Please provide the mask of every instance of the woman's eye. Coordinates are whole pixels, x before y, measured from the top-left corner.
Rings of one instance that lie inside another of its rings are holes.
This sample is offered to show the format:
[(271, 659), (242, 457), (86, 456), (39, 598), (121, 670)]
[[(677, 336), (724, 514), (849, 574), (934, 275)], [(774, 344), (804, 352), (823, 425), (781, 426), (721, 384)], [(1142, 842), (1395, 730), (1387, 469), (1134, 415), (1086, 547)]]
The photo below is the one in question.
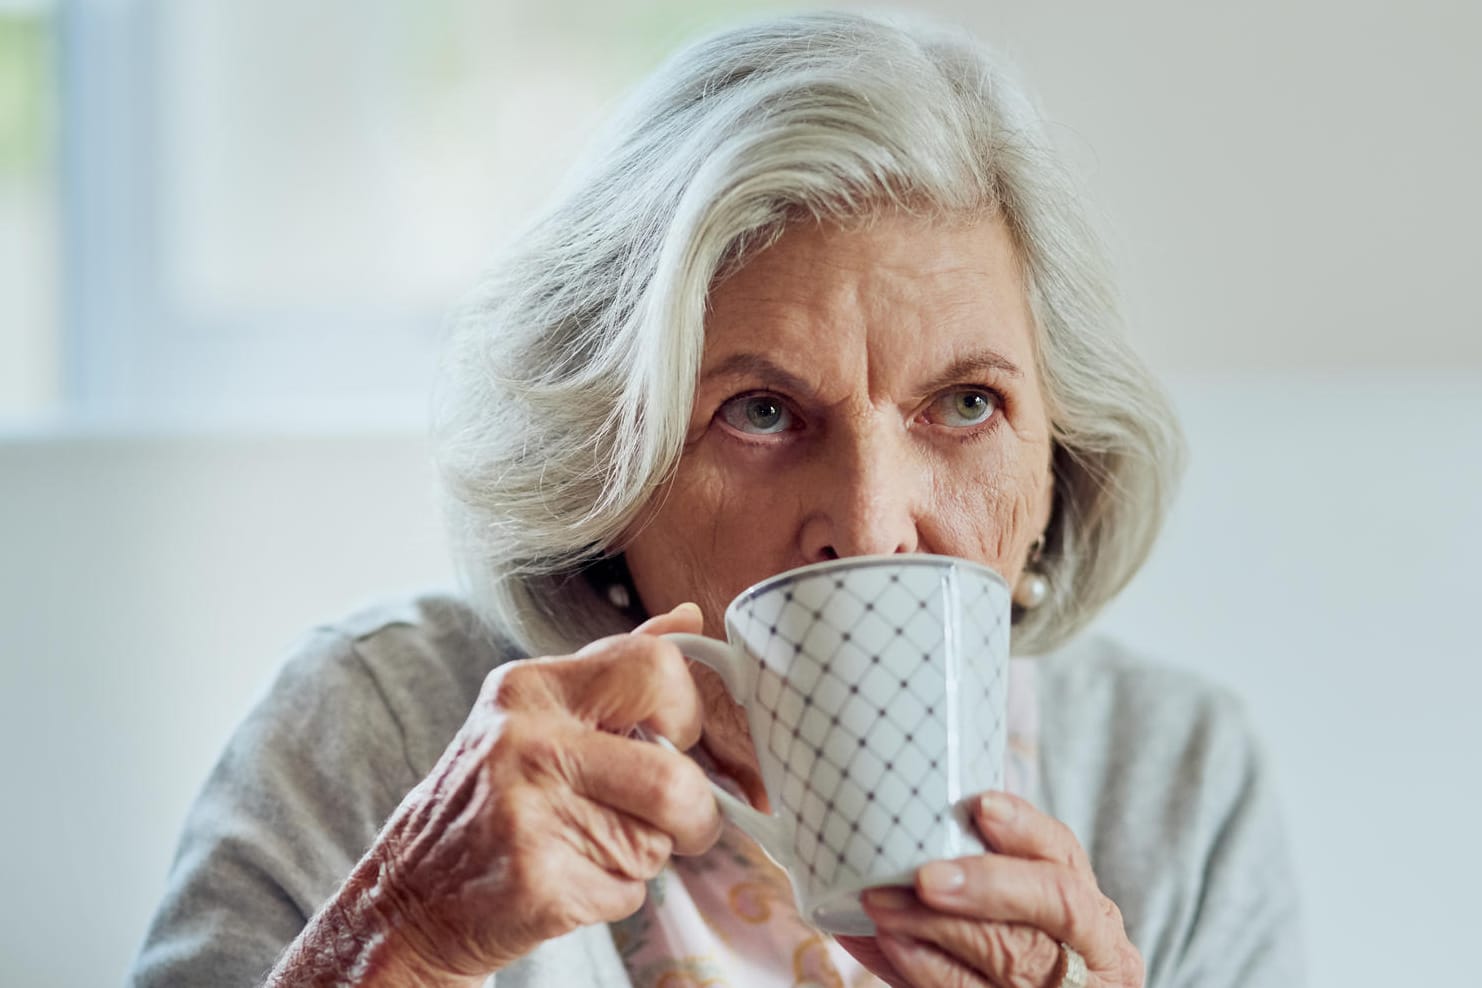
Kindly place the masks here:
[(779, 398), (764, 394), (740, 396), (729, 400), (721, 407), (720, 414), (726, 423), (740, 432), (751, 434), (774, 434), (786, 431), (792, 427), (793, 417), (786, 405)]
[(942, 395), (933, 405), (934, 420), (952, 427), (968, 427), (981, 424), (987, 421), (998, 407), (998, 398), (991, 392), (980, 389), (962, 389)]

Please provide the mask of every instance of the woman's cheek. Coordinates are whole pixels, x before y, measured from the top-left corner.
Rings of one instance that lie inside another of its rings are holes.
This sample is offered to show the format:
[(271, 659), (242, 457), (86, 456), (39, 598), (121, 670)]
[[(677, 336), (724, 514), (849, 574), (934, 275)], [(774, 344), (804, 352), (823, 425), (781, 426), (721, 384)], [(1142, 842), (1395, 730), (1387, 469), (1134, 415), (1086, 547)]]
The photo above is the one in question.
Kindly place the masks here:
[(786, 523), (775, 502), (779, 482), (760, 483), (753, 472), (710, 458), (698, 458), (681, 471), (664, 502), (660, 520), (670, 547), (667, 579), (683, 574), (677, 593), (701, 606), (707, 635), (723, 637), (723, 614), (730, 601), (749, 585), (788, 567), (778, 547), (786, 542), (781, 529)]
[(1049, 477), (1037, 477), (1030, 465), (995, 450), (991, 455), (957, 461), (938, 475), (928, 524), (940, 534), (931, 541), (943, 547), (941, 551), (982, 562), (1011, 580), (1017, 577), (1027, 547), (1038, 533), (1037, 517)]

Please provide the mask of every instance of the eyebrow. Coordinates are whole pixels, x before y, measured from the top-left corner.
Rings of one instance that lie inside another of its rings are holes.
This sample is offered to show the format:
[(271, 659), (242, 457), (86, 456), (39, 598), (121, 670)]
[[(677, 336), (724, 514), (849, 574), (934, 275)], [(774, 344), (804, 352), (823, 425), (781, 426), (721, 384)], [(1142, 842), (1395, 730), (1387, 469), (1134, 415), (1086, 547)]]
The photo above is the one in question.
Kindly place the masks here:
[(703, 374), (702, 381), (725, 377), (757, 377), (786, 391), (803, 392), (811, 390), (810, 385), (800, 377), (786, 370), (762, 354), (744, 352), (731, 355)]
[(940, 374), (931, 379), (923, 390), (927, 395), (948, 386), (995, 373), (1003, 374), (1015, 379), (1023, 378), (1023, 372), (1014, 362), (995, 350), (986, 349), (970, 353), (955, 361)]
[[(802, 378), (783, 368), (762, 354), (743, 352), (731, 355), (704, 373), (701, 381), (708, 381), (716, 378), (754, 376), (786, 391), (803, 392), (810, 390), (809, 384)], [(990, 373), (1005, 374), (1016, 379), (1023, 378), (1023, 371), (1011, 360), (994, 350), (986, 349), (970, 353), (956, 360), (942, 372), (931, 379), (922, 391), (927, 394), (957, 383)]]

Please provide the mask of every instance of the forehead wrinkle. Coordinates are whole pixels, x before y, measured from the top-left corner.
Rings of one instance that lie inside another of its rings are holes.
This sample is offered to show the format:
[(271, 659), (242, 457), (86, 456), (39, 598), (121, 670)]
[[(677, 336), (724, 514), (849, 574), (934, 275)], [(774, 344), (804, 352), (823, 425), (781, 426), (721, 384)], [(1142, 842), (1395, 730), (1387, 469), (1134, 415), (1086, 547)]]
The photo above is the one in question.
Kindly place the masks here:
[[(707, 359), (700, 376), (700, 387), (713, 387), (728, 380), (759, 382), (786, 392), (834, 402), (841, 387), (854, 388), (850, 382), (863, 380), (868, 361), (868, 326), (852, 300), (841, 301), (844, 295), (855, 295), (852, 285), (845, 293), (834, 284), (827, 289), (788, 294), (736, 294), (731, 299), (744, 302), (745, 315), (730, 318), (707, 338), (707, 344), (718, 346), (724, 357)], [(843, 366), (834, 362), (841, 353), (849, 354)], [(837, 345), (841, 340), (849, 343), (841, 350)], [(817, 359), (821, 350), (829, 359)]]
[[(730, 373), (815, 397), (847, 398), (846, 392), (880, 407), (898, 403), (909, 389), (916, 398), (938, 386), (986, 376), (1023, 376), (1016, 363), (1033, 357), (1005, 335), (1015, 321), (1015, 290), (1011, 287), (995, 291), (996, 258), (962, 254), (951, 236), (927, 243), (898, 244), (893, 237), (822, 227), (804, 227), (765, 249), (718, 287), (729, 317), (710, 342), (745, 346), (748, 353), (730, 354), (703, 373), (703, 383)], [(947, 351), (926, 352), (916, 341), (955, 339)], [(811, 354), (819, 346), (832, 353), (837, 366), (824, 367)], [(863, 237), (873, 249), (862, 251), (849, 241)]]

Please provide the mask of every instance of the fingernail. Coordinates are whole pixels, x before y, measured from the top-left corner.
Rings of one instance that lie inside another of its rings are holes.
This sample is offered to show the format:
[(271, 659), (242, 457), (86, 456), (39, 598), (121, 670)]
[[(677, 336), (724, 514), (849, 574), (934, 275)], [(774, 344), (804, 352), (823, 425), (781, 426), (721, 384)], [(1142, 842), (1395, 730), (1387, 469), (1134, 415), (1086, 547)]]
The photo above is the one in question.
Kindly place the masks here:
[(913, 907), (917, 902), (916, 896), (909, 890), (897, 887), (874, 888), (866, 891), (863, 896), (866, 905), (873, 909), (888, 911), (904, 911)]
[(652, 615), (635, 627), (632, 633), (644, 633), (656, 624), (666, 619), (678, 616), (683, 617), (691, 615), (698, 618), (702, 613), (698, 604), (691, 602), (685, 602), (677, 605), (668, 612)]
[(927, 863), (917, 871), (918, 883), (923, 892), (938, 895), (949, 895), (958, 891), (965, 885), (965, 874), (960, 866), (952, 862), (940, 861)]
[(1012, 800), (1003, 793), (995, 792), (988, 792), (981, 796), (979, 802), (979, 814), (989, 822), (1001, 824), (1010, 822), (1016, 814), (1017, 809)]

